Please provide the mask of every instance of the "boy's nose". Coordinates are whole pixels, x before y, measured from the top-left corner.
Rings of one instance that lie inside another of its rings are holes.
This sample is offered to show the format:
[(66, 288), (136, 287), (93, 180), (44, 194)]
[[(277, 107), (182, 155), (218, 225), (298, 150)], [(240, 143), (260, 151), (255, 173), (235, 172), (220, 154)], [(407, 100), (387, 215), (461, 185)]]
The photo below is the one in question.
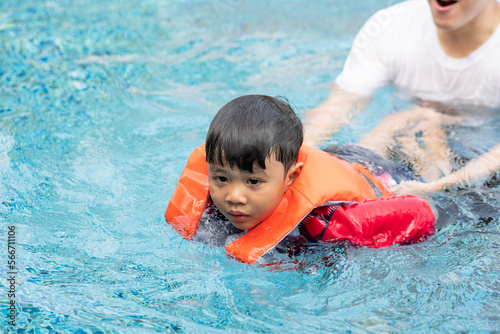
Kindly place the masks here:
[(234, 185), (236, 186), (231, 187), (228, 192), (226, 196), (226, 201), (233, 204), (246, 204), (247, 201), (243, 187), (239, 185)]

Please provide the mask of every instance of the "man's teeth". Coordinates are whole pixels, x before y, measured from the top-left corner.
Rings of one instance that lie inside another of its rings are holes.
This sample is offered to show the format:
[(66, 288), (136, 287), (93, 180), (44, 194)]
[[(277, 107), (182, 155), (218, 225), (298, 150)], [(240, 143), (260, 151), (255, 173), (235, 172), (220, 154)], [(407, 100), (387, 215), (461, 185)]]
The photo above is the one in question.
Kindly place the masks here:
[(457, 2), (458, 1), (452, 0), (437, 0), (438, 4), (443, 7), (445, 7), (453, 4)]

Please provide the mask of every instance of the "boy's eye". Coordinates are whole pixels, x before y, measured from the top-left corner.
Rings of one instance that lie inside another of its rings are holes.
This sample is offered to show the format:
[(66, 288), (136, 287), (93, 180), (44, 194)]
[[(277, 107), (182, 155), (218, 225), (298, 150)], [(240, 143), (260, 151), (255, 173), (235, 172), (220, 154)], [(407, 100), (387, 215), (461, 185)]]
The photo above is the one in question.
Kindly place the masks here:
[(255, 179), (249, 179), (249, 180), (248, 182), (252, 185), (257, 185), (262, 181)]
[(223, 176), (218, 176), (214, 178), (219, 182), (226, 182), (227, 180), (227, 178)]

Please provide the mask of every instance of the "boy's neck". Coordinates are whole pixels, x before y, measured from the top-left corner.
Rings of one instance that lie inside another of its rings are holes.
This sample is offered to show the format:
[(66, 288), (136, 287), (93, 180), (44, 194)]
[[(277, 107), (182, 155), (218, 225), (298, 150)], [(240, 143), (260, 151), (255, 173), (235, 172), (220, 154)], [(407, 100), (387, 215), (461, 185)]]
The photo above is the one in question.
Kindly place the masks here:
[(476, 50), (488, 40), (495, 31), (500, 23), (500, 3), (495, 0), (487, 3), (479, 15), (465, 25), (455, 30), (446, 30), (438, 27), (437, 30), (439, 40), (444, 52), (449, 56), (453, 58), (463, 58), (468, 56)]

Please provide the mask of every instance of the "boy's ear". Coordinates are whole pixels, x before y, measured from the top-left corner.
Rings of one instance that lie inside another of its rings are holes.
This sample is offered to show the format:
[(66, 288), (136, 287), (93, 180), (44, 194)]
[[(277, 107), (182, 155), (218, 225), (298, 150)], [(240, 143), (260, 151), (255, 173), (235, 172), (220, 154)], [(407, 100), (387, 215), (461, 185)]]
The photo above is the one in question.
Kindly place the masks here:
[(287, 188), (292, 184), (294, 180), (298, 177), (302, 170), (304, 163), (302, 162), (298, 162), (291, 166), (287, 174), (288, 176), (286, 183)]

